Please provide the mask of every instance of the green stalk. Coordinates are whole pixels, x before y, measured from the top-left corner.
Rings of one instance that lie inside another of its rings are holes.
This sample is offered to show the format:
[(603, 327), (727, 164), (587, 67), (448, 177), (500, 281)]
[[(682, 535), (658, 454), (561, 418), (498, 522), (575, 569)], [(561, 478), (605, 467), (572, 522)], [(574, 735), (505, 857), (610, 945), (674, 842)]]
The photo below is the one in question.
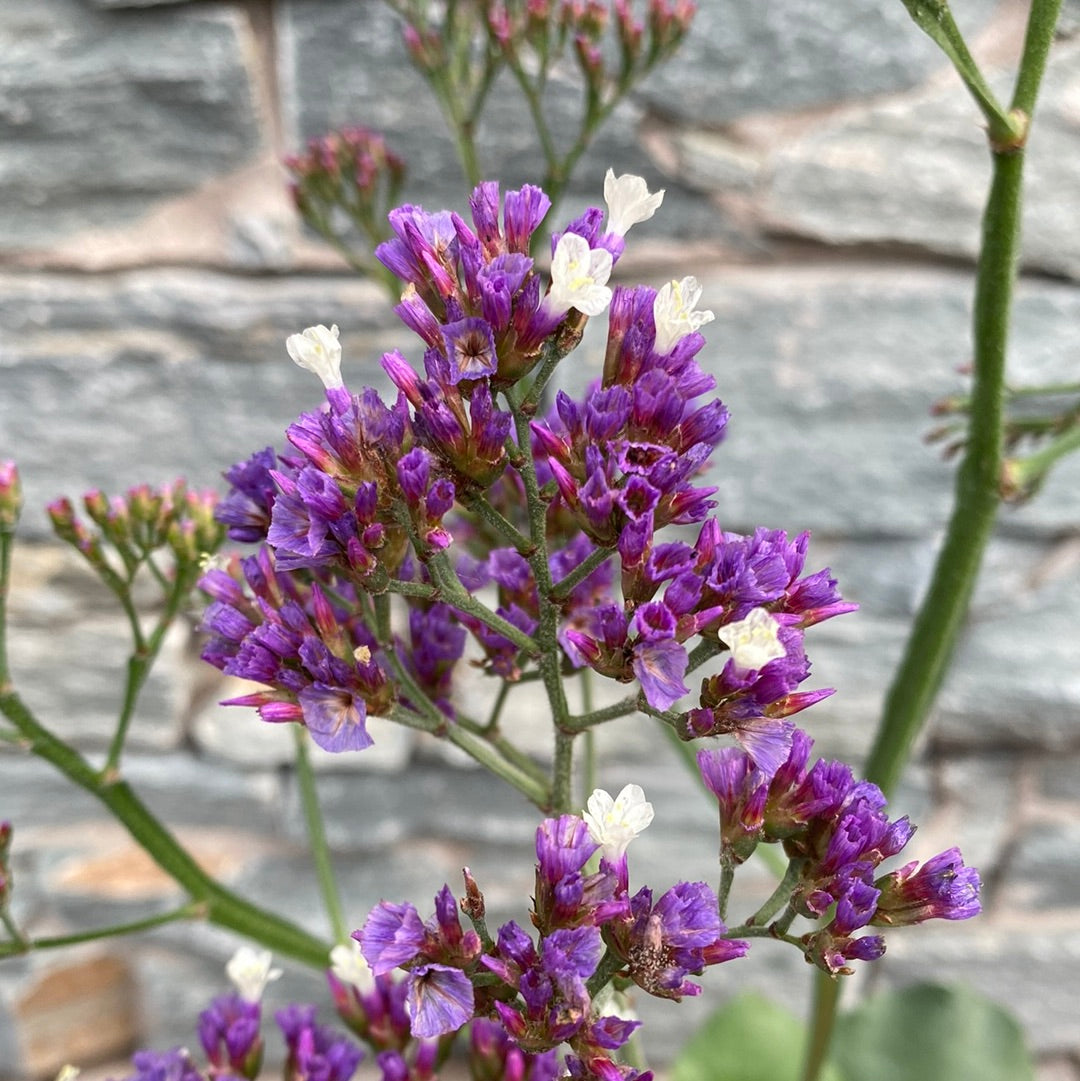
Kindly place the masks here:
[(125, 781), (104, 782), (97, 771), (77, 752), (42, 726), (16, 693), (7, 686), (5, 672), (0, 680), (0, 710), (27, 740), (31, 751), (50, 763), (71, 781), (98, 799), (124, 826), (135, 841), (148, 853), (158, 866), (188, 892), (193, 902), (201, 904), (210, 922), (237, 932), (280, 954), (317, 968), (326, 968), (330, 946), (282, 917), (264, 910), (240, 897), (205, 873), (170, 832), (145, 806)]
[[(1023, 185), (1024, 144), (1062, 0), (1033, 0), (1010, 119), (1022, 118), (1023, 134), (1006, 149), (991, 126), (992, 181), (983, 216), (982, 241), (976, 276), (973, 328), (974, 370), (969, 437), (957, 475), (952, 516), (925, 596), (916, 616), (886, 701), (864, 774), (889, 796), (894, 790), (946, 672), (967, 611), (1000, 502), (1007, 343), (1019, 251)], [(819, 973), (803, 1081), (817, 1081), (828, 1054), (840, 992), (837, 982)], [(957, 67), (971, 90), (969, 74)]]
[(293, 730), (296, 753), (295, 764), (304, 817), (317, 878), (336, 942), (342, 944), (348, 942), (348, 932), (345, 921), (326, 834), (307, 742), (309, 737), (306, 728), (294, 724)]
[(203, 906), (194, 901), (175, 909), (142, 919), (61, 936), (25, 939), (20, 942), (0, 944), (0, 958), (27, 953), (31, 951), (64, 947), (111, 937), (117, 937), (155, 928), (176, 921), (199, 918), (204, 912)]

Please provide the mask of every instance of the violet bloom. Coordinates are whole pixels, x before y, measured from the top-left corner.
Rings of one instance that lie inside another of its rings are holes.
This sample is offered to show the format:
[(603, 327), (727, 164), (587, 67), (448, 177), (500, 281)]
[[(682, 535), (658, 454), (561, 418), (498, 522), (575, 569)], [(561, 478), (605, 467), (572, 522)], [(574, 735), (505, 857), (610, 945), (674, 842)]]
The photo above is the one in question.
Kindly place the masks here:
[(747, 752), (734, 748), (698, 751), (697, 762), (703, 781), (717, 799), (719, 808), (722, 863), (733, 865), (741, 863), (750, 856), (764, 834), (764, 813), (769, 790), (769, 778), (765, 772), (756, 767)]
[(553, 1050), (540, 1053), (529, 1053), (523, 1050), (511, 1039), (501, 1024), (478, 1016), (470, 1026), (470, 1055), (473, 1077), (497, 1078), (503, 1081), (556, 1081), (560, 1071), (557, 1052)]
[(390, 972), (397, 967), (409, 964), (417, 957), (425, 941), (425, 928), (415, 907), (408, 903), (397, 904), (381, 901), (371, 911), (363, 927), (351, 935), (360, 943), (364, 957), (376, 976)]
[(877, 880), (875, 884), (882, 892), (873, 921), (877, 924), (900, 925), (919, 923), (932, 918), (955, 920), (971, 918), (981, 911), (979, 895), (982, 882), (976, 868), (966, 866), (958, 849), (953, 847), (929, 859), (921, 867), (916, 860)]
[(186, 1050), (180, 1047), (166, 1052), (146, 1050), (136, 1051), (132, 1058), (133, 1072), (125, 1081), (205, 1081), (204, 1075), (194, 1066)]
[(263, 1047), (260, 1036), (261, 1008), (258, 1001), (250, 1001), (233, 992), (216, 998), (199, 1015), (197, 1029), (200, 1041), (211, 1065), (217, 1073), (231, 1072), (239, 1076), (253, 1079), (257, 1076), (261, 1064)]
[(707, 966), (742, 956), (749, 950), (749, 943), (724, 939), (725, 927), (720, 918), (717, 898), (705, 883), (680, 882), (666, 892), (654, 905), (650, 888), (642, 888), (631, 900), (631, 919), (621, 924), (613, 924), (609, 932), (618, 955), (626, 962), (631, 979), (652, 995), (676, 1000), (700, 994), (701, 987), (685, 978), (689, 975), (699, 975)]
[(407, 1004), (412, 1034), (419, 1038), (433, 1038), (455, 1032), (468, 1023), (474, 1013), (474, 998), (472, 982), (466, 974), (459, 969), (433, 963), (417, 966), (410, 970), (407, 980), (408, 993)]
[(275, 1018), (286, 1042), (289, 1054), (284, 1075), (292, 1081), (350, 1081), (364, 1053), (351, 1040), (315, 1022), (315, 1006), (294, 1004), (275, 1012)]
[(276, 456), (271, 446), (254, 453), (251, 458), (230, 468), (224, 475), (232, 488), (215, 510), (215, 518), (227, 526), (230, 539), (240, 542), (259, 542), (265, 540), (277, 491), (271, 472), (276, 464)]

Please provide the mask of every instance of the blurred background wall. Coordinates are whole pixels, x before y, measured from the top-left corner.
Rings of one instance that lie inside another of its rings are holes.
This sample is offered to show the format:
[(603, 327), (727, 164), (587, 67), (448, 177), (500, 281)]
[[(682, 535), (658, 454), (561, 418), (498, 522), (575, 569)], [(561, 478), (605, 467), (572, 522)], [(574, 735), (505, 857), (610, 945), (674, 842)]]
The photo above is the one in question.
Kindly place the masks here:
[[(409, 201), (463, 209), (466, 192), (434, 101), (407, 62), (395, 17), (375, 0), (6, 0), (0, 7), (0, 457), (19, 461), (27, 496), (12, 604), (12, 663), (30, 705), (87, 753), (102, 751), (110, 734), (126, 640), (122, 616), (49, 535), (41, 505), (58, 495), (184, 477), (206, 487), (320, 399), (318, 383), (287, 360), (284, 336), (316, 322), (340, 324), (349, 384), (379, 383), (382, 351), (411, 345), (379, 288), (354, 276), (297, 223), (279, 159), (336, 124), (359, 123), (381, 130), (410, 166)], [(668, 192), (661, 213), (633, 233), (622, 280), (698, 276), (716, 316), (703, 357), (734, 417), (714, 467), (725, 528), (812, 528), (811, 569), (829, 564), (861, 611), (810, 632), (815, 685), (839, 689), (806, 720), (822, 753), (861, 758), (869, 744), (886, 684), (933, 557), (951, 495), (952, 467), (923, 442), (935, 399), (965, 390), (973, 259), (989, 167), (976, 110), (897, 0), (705, 0), (684, 50), (610, 120), (577, 176), (565, 214), (599, 201), (604, 170), (637, 172)], [(966, 979), (1019, 1012), (1047, 1081), (1080, 1079), (1080, 459), (1062, 465), (1034, 503), (1004, 511), (956, 662), (898, 802), (920, 822), (919, 856), (957, 843), (985, 876), (986, 915), (970, 923), (892, 935), (887, 960), (859, 980), (862, 990), (924, 978)], [(266, 903), (324, 932), (284, 733), (214, 703), (224, 696), (187, 629), (172, 638), (143, 699), (124, 769), (132, 782), (217, 874)], [(354, 926), (378, 898), (424, 900), (470, 864), (499, 919), (525, 916), (535, 816), (523, 802), (431, 744), (381, 728), (372, 751), (320, 761), (329, 828)], [(176, 925), (151, 935), (0, 963), (0, 1076), (50, 1075), (63, 1062), (117, 1057), (131, 1044), (192, 1044), (195, 1012), (223, 986), (222, 966), (236, 942), (210, 927)], [(53, 934), (137, 917), (174, 900), (168, 884), (99, 808), (34, 760), (0, 745), (0, 817), (16, 823), (16, 913), (33, 934)], [(1068, 0), (1032, 139), (1023, 272), (1016, 309), (1012, 381), (1077, 380), (1080, 330), (1080, 2)], [(608, 726), (605, 784), (643, 783), (658, 813), (634, 860), (652, 883), (716, 875), (713, 814), (654, 731), (639, 717)], [(662, 1059), (712, 1004), (749, 984), (805, 1010), (809, 973), (793, 953), (759, 943), (750, 959), (710, 973), (702, 1001), (650, 1011)], [(512, 91), (498, 94), (481, 138), (491, 174), (510, 186), (539, 175), (523, 111)], [(988, 66), (1010, 68), (1018, 52), (1026, 3), (956, 0), (955, 13)], [(271, 991), (272, 1003), (322, 994), (319, 978), (293, 969)], [(599, 370), (595, 345), (565, 378), (580, 388)], [(556, 109), (576, 100), (559, 85)], [(541, 723), (532, 743), (547, 753)]]

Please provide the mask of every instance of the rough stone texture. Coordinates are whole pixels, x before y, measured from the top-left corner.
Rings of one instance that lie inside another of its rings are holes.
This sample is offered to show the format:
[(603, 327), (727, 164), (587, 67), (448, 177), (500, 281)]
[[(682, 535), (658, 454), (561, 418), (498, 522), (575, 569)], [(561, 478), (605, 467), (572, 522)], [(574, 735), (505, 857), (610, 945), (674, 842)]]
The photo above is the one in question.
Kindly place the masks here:
[(317, 379), (293, 365), (282, 348), (286, 335), (314, 322), (339, 323), (342, 329), (346, 373), (351, 381), (386, 383), (376, 363), (389, 342), (379, 337), (378, 326), (391, 326), (394, 319), (371, 284), (339, 278), (271, 280), (164, 270), (87, 279), (73, 276), (4, 275), (0, 281), (0, 368), (6, 392), (0, 399), (0, 431), (5, 432), (5, 453), (18, 458), (28, 507), (22, 526), (37, 534), (48, 530), (40, 507), (63, 491), (75, 496), (94, 486), (113, 493), (138, 482), (165, 483), (182, 474), (195, 486), (215, 486), (223, 469), (267, 444), (282, 445), (284, 430), (301, 409), (315, 407), (322, 397)]
[(0, 171), (0, 249), (44, 247), (69, 233), (136, 217), (158, 200), (190, 190), (208, 179), (236, 169), (253, 156), (263, 142), (248, 68), (251, 43), (247, 23), (238, 11), (218, 6), (132, 13), (100, 12), (77, 0), (16, 1), (0, 10), (0, 137), (6, 148)]
[[(314, 322), (341, 325), (347, 381), (387, 386), (377, 360), (390, 347), (421, 355), (377, 288), (330, 271), (334, 256), (297, 237), (274, 157), (335, 123), (380, 126), (411, 161), (413, 201), (462, 208), (465, 196), (437, 108), (406, 62), (392, 14), (374, 0), (296, 0), (146, 5), (140, 0), (11, 0), (0, 6), (0, 347), (0, 459), (18, 458), (28, 495), (23, 537), (38, 542), (48, 532), (40, 505), (58, 493), (170, 480), (181, 472), (201, 486), (260, 446), (281, 445), (284, 426), (322, 398), (316, 380), (287, 361), (284, 336)], [(668, 187), (663, 212), (632, 234), (622, 280), (697, 273), (716, 316), (703, 357), (734, 417), (711, 477), (726, 528), (813, 528), (809, 569), (828, 565), (861, 612), (810, 629), (811, 684), (838, 692), (803, 718), (820, 754), (861, 761), (935, 554), (951, 497), (953, 468), (922, 442), (934, 400), (967, 388), (956, 368), (969, 360), (971, 275), (943, 263), (969, 259), (987, 167), (973, 107), (897, 3), (705, 3), (683, 56), (613, 117), (571, 188), (565, 213), (596, 199), (608, 164)], [(987, 915), (979, 921), (894, 934), (887, 960), (855, 988), (949, 975), (974, 982), (1019, 1011), (1042, 1058), (1039, 1081), (1066, 1081), (1077, 1073), (1080, 934), (1075, 898), (1080, 812), (1076, 683), (1080, 464), (1064, 462), (1035, 502), (1003, 513), (954, 668), (893, 806), (920, 823), (912, 855), (923, 858), (955, 843), (985, 874)], [(328, 932), (305, 844), (289, 731), (215, 703), (234, 692), (197, 661), (183, 626), (148, 689), (124, 767), (135, 788), (215, 875), (322, 934)], [(350, 926), (381, 898), (413, 900), (426, 916), (434, 890), (470, 866), (485, 889), (493, 924), (526, 916), (536, 812), (446, 744), (374, 720), (375, 749), (356, 756), (313, 755)], [(179, 894), (97, 803), (24, 752), (0, 742), (0, 817), (16, 821), (14, 916), (36, 934), (59, 934), (164, 910)], [(18, 551), (11, 656), (28, 698), (97, 764), (109, 733), (123, 630), (110, 597), (91, 587), (78, 559), (44, 543)], [(715, 880), (715, 811), (652, 722), (636, 716), (599, 730), (600, 782), (614, 792), (630, 781), (644, 783), (658, 818), (630, 855), (632, 881)], [(201, 923), (176, 925), (101, 947), (133, 975), (140, 1044), (191, 1045), (195, 1014), (218, 991), (235, 936)], [(1077, 43), (1057, 47), (1032, 140), (1027, 255), (1030, 267), (1076, 276)], [(668, 1061), (693, 1025), (726, 996), (749, 985), (805, 1013), (808, 969), (794, 951), (760, 941), (747, 959), (705, 976), (706, 994), (679, 1007), (643, 1000), (654, 1061)], [(1012, 382), (1073, 380), (1080, 347), (1080, 296), (1074, 283), (1022, 279), (1010, 361)], [(12, 1010), (48, 967), (82, 964), (82, 954), (43, 954), (0, 963), (0, 1076), (26, 1075), (25, 1032), (56, 1014)], [(506, 185), (538, 177), (517, 91), (500, 84), (481, 138), (484, 157)], [(964, 28), (987, 30), (975, 51), (1000, 60), (1015, 45), (1023, 5), (964, 0)], [(532, 685), (513, 692), (502, 724), (541, 763), (553, 744), (542, 697)], [(321, 976), (289, 965), (266, 1005), (326, 996)], [(604, 319), (560, 377), (578, 392), (599, 374)], [(771, 886), (753, 862), (735, 886), (732, 919), (755, 909)], [(491, 708), (493, 681), (464, 679), (456, 704), (479, 719)], [(571, 82), (560, 74), (552, 90), (561, 126), (574, 109)], [(131, 1022), (119, 997), (104, 1034)], [(1080, 0), (1066, 0), (1065, 21), (1077, 32)], [(597, 705), (626, 690), (597, 686)]]
[[(726, 124), (746, 114), (801, 110), (864, 96), (909, 89), (945, 64), (930, 41), (915, 31), (903, 6), (881, 0), (859, 4), (857, 10), (825, 0), (781, 0), (765, 4), (744, 4), (731, 0), (700, 4), (693, 28), (676, 62), (652, 75), (643, 96), (660, 111), (706, 127)], [(968, 0), (959, 16), (966, 34), (977, 35), (994, 8), (992, 0)]]
[[(1076, 1047), (1078, 1034), (1075, 1004), (1080, 994), (1080, 929), (1074, 921), (1063, 926), (1031, 927), (1030, 922), (993, 926), (986, 919), (943, 929), (929, 925), (907, 934), (894, 934), (890, 940), (888, 964), (881, 970), (887, 984), (898, 985), (929, 977), (967, 982), (1012, 1011), (1024, 1026), (1030, 1046), (1035, 1053), (1058, 1051), (1062, 1046)], [(932, 971), (926, 961), (934, 957)]]
[[(775, 153), (765, 200), (766, 212), (777, 227), (831, 243), (903, 243), (945, 254), (973, 258), (977, 248), (981, 210), (991, 170), (984, 135), (975, 106), (952, 83), (945, 89), (854, 108), (814, 126), (809, 133)], [(1080, 276), (1080, 236), (1075, 231), (1075, 180), (1080, 160), (1080, 134), (1074, 121), (1080, 96), (1080, 47), (1074, 44), (1062, 47), (1052, 55), (1028, 153), (1023, 246), (1023, 261), (1030, 267), (1075, 278)]]

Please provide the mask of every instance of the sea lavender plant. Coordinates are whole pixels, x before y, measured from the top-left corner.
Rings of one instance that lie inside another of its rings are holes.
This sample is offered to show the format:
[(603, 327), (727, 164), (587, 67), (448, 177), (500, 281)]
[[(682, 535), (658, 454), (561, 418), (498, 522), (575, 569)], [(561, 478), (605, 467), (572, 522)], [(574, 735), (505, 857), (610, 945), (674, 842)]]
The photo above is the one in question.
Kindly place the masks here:
[[(538, 187), (506, 192), (482, 183), (470, 198), (471, 220), (406, 205), (390, 215), (394, 235), (376, 254), (404, 283), (397, 313), (423, 343), (422, 373), (397, 350), (382, 357), (397, 398), (346, 388), (338, 328), (312, 327), (288, 340), (288, 353), (325, 385), (326, 403), (288, 428), (289, 453), (260, 452), (228, 473), (234, 487), (217, 512), (236, 541), (262, 541), (257, 553), (207, 572), (206, 659), (227, 673), (264, 685), (232, 702), (256, 706), (263, 720), (301, 724), (326, 750), (362, 750), (371, 744), (367, 716), (381, 715), (457, 743), (548, 813), (537, 831), (531, 935), (513, 920), (488, 935), (482, 890), (467, 871), (461, 902), (444, 884), (426, 921), (408, 900), (383, 900), (353, 934), (371, 974), (350, 954), (329, 978), (342, 1019), (378, 1049), (385, 1075), (413, 1071), (425, 1047), (480, 1021), (480, 1045), (503, 1040), (527, 1057), (517, 1069), (546, 1069), (532, 1060), (563, 1048), (570, 1077), (632, 1078), (639, 1072), (618, 1056), (637, 1024), (602, 1011), (603, 992), (632, 986), (674, 1002), (701, 992), (692, 976), (747, 953), (752, 937), (785, 941), (833, 977), (883, 955), (885, 925), (976, 914), (980, 879), (955, 851), (882, 874), (915, 831), (906, 818), (890, 821), (881, 791), (840, 762), (810, 761), (811, 739), (790, 719), (832, 692), (799, 689), (811, 673), (803, 642), (810, 626), (852, 611), (827, 569), (806, 573), (809, 536), (761, 528), (744, 537), (721, 529), (704, 472), (728, 419), (697, 359), (712, 313), (698, 309), (701, 289), (691, 277), (657, 289), (607, 285), (630, 227), (651, 217), (663, 200), (638, 178), (608, 174), (605, 209), (591, 208), (551, 237), (551, 271), (545, 277), (527, 252), (550, 203)], [(631, 889), (626, 847), (653, 815), (638, 785), (614, 798), (598, 789), (579, 815), (571, 796), (574, 741), (596, 726), (638, 711), (656, 718), (685, 742), (731, 736), (735, 745), (699, 751), (700, 775), (720, 807), (720, 895), (703, 881)], [(516, 745), (514, 727), (472, 717), (458, 688), (468, 678), (500, 681), (499, 703), (540, 681), (547, 695), (556, 746), (550, 776)], [(788, 868), (772, 897), (741, 924), (726, 926), (728, 897), (735, 871), (761, 843), (781, 845)], [(562, 391), (541, 411), (547, 381), (582, 339), (585, 323), (610, 309), (602, 375), (580, 400)], [(612, 708), (572, 713), (565, 685), (592, 672), (637, 688)], [(660, 537), (666, 527), (690, 527), (688, 539)], [(408, 609), (405, 621), (393, 619), (391, 601)], [(706, 669), (694, 695), (685, 679)]]

